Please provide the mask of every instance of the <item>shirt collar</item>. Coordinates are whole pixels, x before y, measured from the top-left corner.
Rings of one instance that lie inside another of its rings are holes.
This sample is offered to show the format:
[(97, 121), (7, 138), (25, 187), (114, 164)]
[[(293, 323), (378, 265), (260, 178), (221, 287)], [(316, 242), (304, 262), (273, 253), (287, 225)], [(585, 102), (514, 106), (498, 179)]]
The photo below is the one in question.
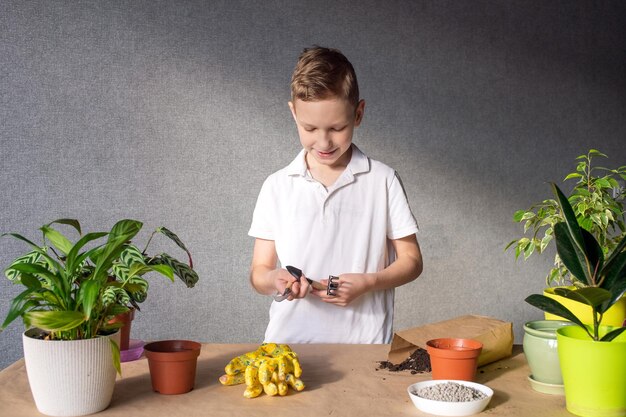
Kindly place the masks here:
[[(351, 144), (352, 150), (352, 154), (351, 159), (346, 169), (354, 175), (361, 173), (368, 172), (369, 170), (369, 159), (355, 144)], [(306, 152), (303, 148), (293, 161), (286, 167), (286, 174), (292, 176), (296, 175), (299, 176), (306, 177), (307, 173), (307, 167), (305, 159)]]

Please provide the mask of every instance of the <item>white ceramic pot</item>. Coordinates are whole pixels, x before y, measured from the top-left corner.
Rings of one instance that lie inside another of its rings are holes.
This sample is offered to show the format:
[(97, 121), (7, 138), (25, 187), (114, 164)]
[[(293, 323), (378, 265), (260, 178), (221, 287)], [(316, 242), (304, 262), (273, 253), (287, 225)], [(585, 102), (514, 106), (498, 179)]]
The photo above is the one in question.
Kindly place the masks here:
[(42, 332), (38, 329), (30, 329), (23, 333), (23, 343), (27, 375), (36, 406), (41, 413), (52, 416), (80, 416), (98, 412), (106, 408), (110, 403), (114, 388), (116, 375), (109, 338), (113, 338), (119, 345), (119, 331), (113, 335), (90, 339), (70, 341), (50, 341), (33, 338), (32, 336)]

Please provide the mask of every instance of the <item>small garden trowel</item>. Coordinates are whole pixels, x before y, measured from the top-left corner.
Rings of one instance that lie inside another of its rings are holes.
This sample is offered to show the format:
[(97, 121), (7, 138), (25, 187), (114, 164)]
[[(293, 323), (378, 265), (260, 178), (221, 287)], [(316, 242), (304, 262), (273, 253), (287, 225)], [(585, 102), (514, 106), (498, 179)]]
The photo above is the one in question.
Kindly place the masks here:
[[(273, 297), (275, 301), (280, 302), (286, 299), (291, 293), (291, 287), (292, 283), (289, 283), (283, 293), (274, 295)], [(295, 278), (296, 282), (299, 282), (302, 276), (302, 271), (295, 267), (289, 265), (285, 267), (291, 275)], [(317, 290), (322, 290), (326, 291), (329, 289), (324, 285), (317, 281), (307, 278), (305, 278), (312, 287)]]

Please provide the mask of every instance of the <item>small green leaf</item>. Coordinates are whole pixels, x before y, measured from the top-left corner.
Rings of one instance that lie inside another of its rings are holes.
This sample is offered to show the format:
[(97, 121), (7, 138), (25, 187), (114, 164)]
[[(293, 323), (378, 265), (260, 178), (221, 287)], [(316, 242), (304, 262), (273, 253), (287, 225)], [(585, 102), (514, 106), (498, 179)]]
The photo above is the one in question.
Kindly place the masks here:
[(30, 274), (24, 273), (22, 273), (20, 277), (20, 282), (25, 286), (32, 289), (36, 290), (41, 288), (42, 287), (40, 282), (37, 278)]
[(48, 240), (65, 255), (69, 253), (73, 245), (66, 237), (59, 232), (53, 229), (48, 226), (44, 226), (40, 228), (40, 229)]
[(573, 178), (584, 178), (582, 177), (584, 176), (579, 173), (569, 173), (564, 179), (564, 181)]
[(68, 290), (67, 285), (61, 277), (50, 271), (46, 268), (42, 266), (37, 264), (32, 264), (21, 263), (13, 265), (13, 268), (21, 273), (27, 273), (44, 278), (49, 282), (50, 286), (59, 290), (61, 294), (66, 294)]
[(531, 256), (535, 249), (536, 245), (534, 241), (532, 241), (527, 247), (524, 252), (524, 259), (526, 260)]
[(590, 306), (595, 310), (611, 298), (611, 292), (602, 288), (594, 287), (585, 287), (572, 290), (563, 287), (561, 288), (554, 288), (554, 293), (564, 297)]
[(28, 288), (13, 299), (8, 313), (6, 318), (1, 327), (3, 330), (12, 322), (18, 317), (22, 316), (25, 311), (25, 304), (28, 300), (31, 294), (36, 290), (32, 288)]
[(544, 295), (535, 294), (528, 296), (525, 300), (526, 302), (540, 309), (545, 312), (559, 316), (576, 324), (588, 331), (586, 327), (572, 312), (557, 301)]
[(87, 243), (98, 239), (107, 235), (107, 232), (97, 232), (93, 233), (89, 233), (84, 236), (77, 242), (72, 247), (67, 254), (67, 258), (66, 263), (68, 271), (74, 271), (76, 267), (80, 264), (81, 260), (80, 261), (81, 256), (79, 252)]
[(603, 188), (612, 188), (612, 186), (610, 182), (605, 178), (597, 178), (595, 182), (596, 187)]
[(551, 235), (546, 234), (541, 241), (540, 247), (539, 250), (540, 253), (544, 252), (545, 249), (549, 243), (553, 238), (553, 236)]
[(626, 331), (626, 327), (622, 327), (615, 329), (608, 333), (603, 336), (600, 340), (601, 341), (609, 342), (616, 338), (618, 336), (623, 332)]
[(112, 353), (114, 366), (116, 369), (117, 373), (121, 376), (122, 374), (121, 370), (120, 349), (117, 343), (111, 338), (109, 338)]
[(52, 222), (45, 226), (49, 226), (53, 224), (63, 224), (71, 226), (77, 231), (79, 235), (82, 235), (80, 224), (78, 220), (72, 219), (58, 219)]
[(508, 250), (511, 246), (517, 242), (517, 239), (515, 239), (513, 240), (507, 244), (505, 248), (504, 247), (504, 251)]
[(519, 210), (515, 212), (513, 218), (514, 222), (519, 222), (521, 221), (523, 216), (526, 212), (525, 210)]
[(167, 265), (160, 264), (156, 264), (154, 265), (150, 265), (150, 268), (154, 271), (168, 278), (173, 282), (174, 282), (174, 272), (173, 268)]
[(84, 313), (86, 319), (90, 319), (92, 310), (96, 303), (97, 303), (101, 287), (101, 283), (99, 281), (91, 280), (87, 280), (81, 284), (78, 296), (77, 302), (82, 304)]

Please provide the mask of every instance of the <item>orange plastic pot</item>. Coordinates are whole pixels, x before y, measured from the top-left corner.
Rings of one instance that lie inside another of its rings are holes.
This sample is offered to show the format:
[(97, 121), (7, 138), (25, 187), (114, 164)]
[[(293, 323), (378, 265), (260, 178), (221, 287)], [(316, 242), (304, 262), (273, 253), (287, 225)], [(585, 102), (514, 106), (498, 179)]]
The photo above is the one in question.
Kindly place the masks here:
[(478, 341), (471, 339), (447, 338), (440, 338), (431, 340), (427, 342), (427, 350), (430, 357), (433, 379), (443, 379), (473, 381), (475, 377), (477, 368), (478, 358), (482, 350), (483, 345)]
[(186, 393), (190, 391), (194, 388), (196, 372), (197, 359), (200, 353), (201, 348), (201, 344), (193, 341), (183, 340), (166, 340), (146, 344), (143, 349), (148, 360), (149, 368), (153, 390), (162, 394), (173, 395)]
[(119, 323), (123, 323), (123, 325), (120, 329), (120, 350), (124, 351), (129, 349), (129, 344), (132, 320), (134, 319), (135, 309), (131, 308), (130, 310), (124, 313), (115, 316), (107, 322), (110, 324)]

